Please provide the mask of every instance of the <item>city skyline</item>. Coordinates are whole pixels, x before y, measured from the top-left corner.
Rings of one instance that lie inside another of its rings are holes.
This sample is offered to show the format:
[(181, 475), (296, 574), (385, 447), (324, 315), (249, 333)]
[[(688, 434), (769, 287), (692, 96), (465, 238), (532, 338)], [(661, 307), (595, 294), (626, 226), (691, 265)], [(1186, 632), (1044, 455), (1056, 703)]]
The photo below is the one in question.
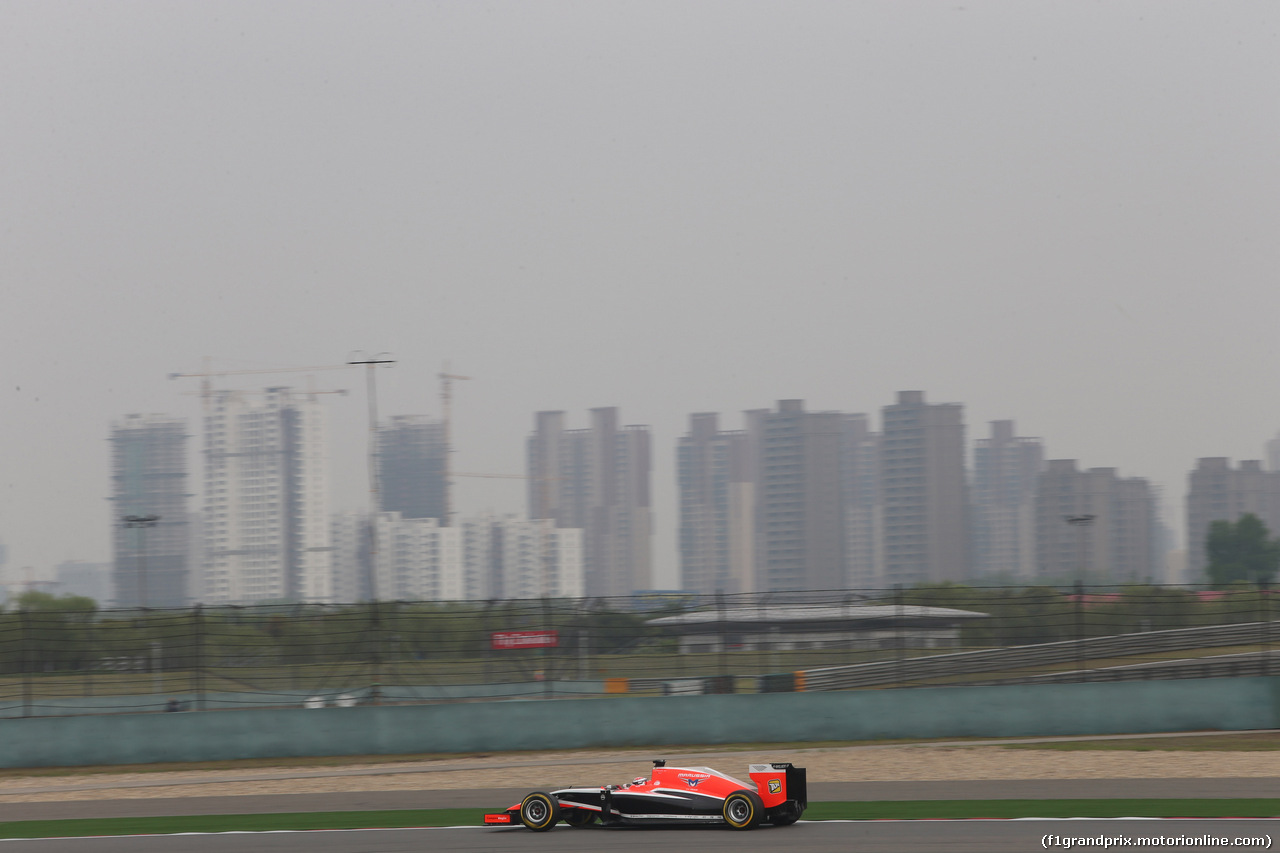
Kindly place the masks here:
[[(1154, 514), (1155, 496), (1143, 477), (1119, 477), (1116, 468), (1077, 469), (1077, 460), (1044, 458), (1042, 440), (1016, 437), (1013, 421), (991, 422), (991, 435), (967, 441), (962, 403), (928, 403), (922, 391), (901, 391), (880, 410), (881, 433), (864, 413), (807, 412), (803, 400), (779, 400), (776, 408), (743, 411), (744, 430), (721, 431), (715, 413), (692, 413), (689, 432), (673, 442), (681, 461), (675, 488), (681, 493), (680, 573), (671, 588), (705, 592), (884, 586), (924, 581), (1070, 577), (1082, 561), (1094, 567), (1093, 580), (1183, 580), (1165, 573), (1169, 545)], [(288, 540), (287, 524), (271, 520), (283, 500), (276, 484), (291, 469), (316, 482), (294, 490), (327, 506), (326, 477), (314, 464), (333, 455), (320, 426), (325, 419), (317, 395), (276, 385), (257, 393), (218, 391), (211, 395), (202, 439), (207, 495), (218, 496), (189, 524), (214, 543), (226, 540), (226, 517), (242, 516), (270, 540)], [(636, 548), (590, 527), (596, 513), (612, 514), (602, 496), (647, 493), (648, 428), (620, 425), (619, 412), (609, 407), (591, 410), (591, 429), (565, 429), (564, 412), (536, 412), (534, 432), (526, 437), (529, 474), (524, 479), (532, 514), (545, 514), (607, 554)], [(127, 415), (114, 423), (116, 504), (141, 513), (185, 496), (180, 457), (188, 426), (178, 417)], [(320, 525), (333, 540), (309, 544), (335, 555), (325, 583), (302, 584), (300, 567), (275, 569), (281, 579), (266, 593), (211, 594), (206, 568), (220, 575), (216, 547), (190, 574), (192, 599), (245, 602), (294, 598), (342, 601), (364, 598), (367, 568), (356, 553), (363, 545), (368, 514), (341, 510)], [(402, 493), (440, 496), (439, 421), (394, 413), (379, 421), (377, 465), (383, 476), (403, 476)], [(1219, 515), (1233, 519), (1243, 510), (1259, 511), (1246, 486), (1242, 503), (1217, 508), (1196, 497), (1196, 481), (1209, 468), (1230, 472), (1226, 458), (1199, 458), (1184, 505), (1193, 527)], [(646, 566), (598, 565), (593, 571), (596, 595), (656, 588), (644, 582)], [(134, 534), (116, 521), (123, 557), (117, 557), (117, 586), (137, 587)], [(414, 520), (447, 529), (426, 513), (388, 515), (388, 493), (381, 492), (379, 523), (405, 536)], [(481, 569), (468, 568), (464, 587), (428, 587), (432, 597), (485, 598)], [(271, 461), (289, 447), (306, 448), (296, 461)], [(467, 509), (464, 524), (495, 516), (491, 511)], [(228, 479), (221, 459), (249, 466)], [(647, 502), (615, 517), (625, 521), (637, 508), (647, 528)], [(1261, 461), (1241, 461), (1240, 471), (1263, 473)], [(165, 490), (160, 498), (133, 498), (158, 484)], [(461, 584), (461, 563), (439, 576)], [(1234, 485), (1201, 486), (1201, 493), (1218, 495)], [(864, 561), (851, 556), (864, 543), (875, 555)], [(376, 587), (408, 593), (385, 576)], [(922, 496), (904, 510), (899, 492)], [(1074, 515), (1097, 524), (1063, 526)], [(173, 607), (183, 598), (169, 593), (163, 603)], [(392, 457), (406, 464), (401, 473), (388, 463)], [(157, 559), (152, 579), (165, 575)], [(909, 540), (906, 551), (894, 544), (895, 538)], [(609, 474), (602, 459), (621, 466)], [(1191, 574), (1203, 568), (1192, 555)], [(953, 470), (965, 479), (958, 491)], [(148, 548), (148, 559), (166, 550)], [(116, 605), (130, 603), (117, 591)]]
[[(379, 411), (439, 415), (435, 374), (445, 362), (472, 379), (454, 386), (455, 471), (520, 475), (530, 413), (616, 405), (653, 432), (654, 586), (673, 584), (677, 567), (674, 442), (692, 412), (737, 412), (798, 398), (812, 411), (875, 412), (903, 388), (963, 404), (971, 436), (1002, 419), (1045, 442), (1046, 455), (1147, 479), (1162, 492), (1164, 521), (1181, 532), (1188, 473), (1200, 458), (1259, 459), (1280, 426), (1280, 398), (1269, 395), (1280, 221), (1280, 63), (1272, 2), (1241, 0), (1229, 8), (1135, 0), (1106, 4), (854, 4), (622, 3), (607, 9), (555, 1), (499, 8), (466, 4), (293, 5), (229, 1), (216, 4), (7, 5), (0, 33), (1, 249), (7, 299), (0, 325), (5, 381), (0, 387), (0, 543), (7, 545), (6, 581), (47, 580), (64, 560), (102, 562), (111, 553), (108, 423), (127, 412), (164, 412), (198, 423), (200, 379), (167, 380), (169, 373), (266, 368), (344, 363), (352, 350), (392, 353), (397, 365), (377, 371)], [(330, 420), (334, 509), (367, 505), (365, 378), (356, 369), (317, 374)], [(526, 491), (519, 479), (457, 479), (459, 509), (520, 512)]]

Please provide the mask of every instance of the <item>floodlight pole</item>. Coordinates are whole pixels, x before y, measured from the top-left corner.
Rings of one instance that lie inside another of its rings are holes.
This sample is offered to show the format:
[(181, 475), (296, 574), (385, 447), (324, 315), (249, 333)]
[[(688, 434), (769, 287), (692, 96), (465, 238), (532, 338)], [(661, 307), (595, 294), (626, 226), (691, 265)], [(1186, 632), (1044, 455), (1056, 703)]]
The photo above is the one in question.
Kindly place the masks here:
[(362, 365), (366, 367), (366, 378), (369, 424), (368, 468), (370, 492), (369, 538), (370, 545), (369, 564), (369, 587), (371, 600), (378, 601), (378, 595), (376, 569), (377, 549), (376, 520), (380, 505), (379, 492), (379, 480), (377, 468), (377, 443), (378, 425), (375, 371), (378, 365), (396, 363), (394, 359), (385, 358), (384, 354), (348, 361), (348, 365)]
[(1075, 602), (1076, 664), (1080, 679), (1084, 679), (1084, 617), (1085, 595), (1084, 589), (1085, 567), (1085, 539), (1088, 529), (1097, 517), (1092, 514), (1064, 515), (1064, 521), (1077, 530), (1077, 579), (1075, 583)]
[(148, 605), (148, 601), (146, 577), (145, 540), (144, 530), (155, 526), (161, 517), (152, 513), (147, 515), (127, 515), (122, 518), (123, 527), (137, 529), (136, 540), (138, 567), (138, 582), (139, 606), (145, 609)]
[(1077, 530), (1077, 582), (1083, 584), (1085, 580), (1085, 542), (1088, 530), (1098, 516), (1092, 514), (1064, 515), (1064, 521)]

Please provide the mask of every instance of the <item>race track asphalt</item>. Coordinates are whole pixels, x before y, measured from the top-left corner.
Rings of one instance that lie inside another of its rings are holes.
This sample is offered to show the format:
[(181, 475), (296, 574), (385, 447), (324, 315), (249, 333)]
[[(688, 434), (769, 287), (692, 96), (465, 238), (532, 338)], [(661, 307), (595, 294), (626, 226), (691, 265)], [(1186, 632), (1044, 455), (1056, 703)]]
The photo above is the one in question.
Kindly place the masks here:
[[(0, 803), (0, 821), (82, 818), (226, 814), (253, 814), (447, 808), (503, 808), (523, 798), (529, 788), (438, 790), (268, 795), (90, 800), (38, 803)], [(1280, 798), (1280, 777), (1221, 779), (1139, 779), (811, 783), (810, 801), (844, 801), (988, 799), (1211, 798)]]
[[(451, 828), (366, 831), (63, 839), (0, 842), (3, 853), (420, 853), (425, 850), (444, 850), (462, 853), (504, 853), (532, 851), (652, 851), (656, 848), (710, 851), (788, 851), (792, 853), (931, 853), (1021, 853), (1042, 848), (1042, 837), (1047, 834), (1093, 837), (1100, 836), (1139, 838), (1174, 836), (1260, 837), (1280, 831), (1280, 821), (1249, 820), (1115, 821), (1076, 820), (1072, 821), (995, 821), (803, 822), (787, 828), (764, 827), (746, 833), (721, 828), (621, 829), (560, 827), (540, 835), (521, 829)], [(1220, 845), (1195, 845), (1164, 849), (1201, 850), (1230, 849)]]

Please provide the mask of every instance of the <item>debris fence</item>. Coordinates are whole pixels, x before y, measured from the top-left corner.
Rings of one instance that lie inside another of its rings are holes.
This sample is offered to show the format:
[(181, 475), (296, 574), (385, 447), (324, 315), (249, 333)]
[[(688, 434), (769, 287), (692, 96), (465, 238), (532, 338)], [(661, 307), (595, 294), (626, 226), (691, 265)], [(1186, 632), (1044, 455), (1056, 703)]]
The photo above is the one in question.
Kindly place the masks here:
[(52, 599), (0, 612), (0, 717), (389, 704), (720, 692), (753, 692), (1262, 675), (1276, 673), (1271, 647), (1279, 635), (1269, 588), (1243, 586), (1214, 591), (1168, 586), (991, 588), (943, 585), (908, 589), (848, 590), (703, 596), (681, 592), (613, 598), (446, 602), (372, 602), (344, 605), (279, 604), (171, 609), (94, 610), (81, 599)]

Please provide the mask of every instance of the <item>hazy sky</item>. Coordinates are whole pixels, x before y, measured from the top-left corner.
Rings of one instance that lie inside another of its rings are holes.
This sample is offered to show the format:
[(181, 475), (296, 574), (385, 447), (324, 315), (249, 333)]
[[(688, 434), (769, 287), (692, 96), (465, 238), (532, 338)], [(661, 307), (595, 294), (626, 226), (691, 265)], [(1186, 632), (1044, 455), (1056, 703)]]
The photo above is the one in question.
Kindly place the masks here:
[[(1186, 473), (1198, 456), (1257, 458), (1280, 424), (1276, 386), (1280, 200), (1280, 5), (1265, 2), (985, 2), (696, 2), (0, 2), (0, 370), (0, 539), (10, 546), (9, 579), (47, 576), (63, 558), (109, 560), (109, 422), (131, 411), (188, 415), (198, 433), (198, 382), (165, 375), (200, 369), (204, 355), (224, 369), (341, 363), (352, 350), (391, 351), (401, 363), (378, 374), (382, 412), (439, 414), (435, 374), (444, 360), (474, 379), (456, 389), (457, 468), (518, 474), (535, 410), (567, 409), (576, 428), (592, 406), (620, 405), (625, 422), (654, 428), (658, 584), (675, 582), (673, 445), (691, 411), (718, 411), (737, 429), (741, 410), (803, 397), (813, 409), (877, 412), (901, 389), (924, 389), (932, 402), (963, 402), (972, 439), (994, 418), (1016, 418), (1019, 434), (1044, 437), (1049, 455), (1150, 478), (1163, 487), (1168, 517), (1181, 517)], [(354, 371), (318, 374), (316, 386), (354, 392), (325, 398), (332, 415), (335, 509), (365, 503), (363, 375)], [(522, 509), (520, 480), (463, 481), (459, 508)], [(290, 377), (249, 378), (237, 387), (283, 384)]]

